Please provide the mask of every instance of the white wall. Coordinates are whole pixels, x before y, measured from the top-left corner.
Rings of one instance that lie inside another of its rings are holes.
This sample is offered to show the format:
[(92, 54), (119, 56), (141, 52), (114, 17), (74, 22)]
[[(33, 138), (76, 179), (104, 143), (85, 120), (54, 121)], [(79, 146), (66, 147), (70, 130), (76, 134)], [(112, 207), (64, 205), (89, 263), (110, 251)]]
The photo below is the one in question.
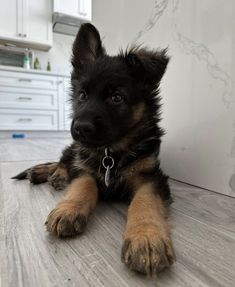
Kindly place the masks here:
[(163, 167), (171, 177), (220, 192), (235, 196), (235, 117), (234, 94), (235, 62), (235, 2), (231, 0), (206, 0), (202, 1), (188, 0), (149, 0), (144, 2), (140, 0), (130, 0), (125, 2), (125, 21), (124, 42), (128, 43), (134, 39), (151, 47), (169, 47), (169, 53), (172, 57), (169, 67), (162, 84), (162, 92), (164, 105), (163, 112), (163, 120), (162, 124), (167, 131), (163, 141), (161, 155)]
[(52, 70), (61, 73), (69, 74), (71, 69), (70, 61), (71, 57), (71, 54), (72, 44), (74, 40), (74, 37), (60, 34), (57, 34), (53, 33), (53, 47), (47, 52), (34, 51), (35, 57), (38, 57), (41, 64), (41, 69), (46, 70), (48, 60), (49, 62), (50, 60)]
[(92, 9), (93, 7), (93, 24), (97, 27), (100, 32), (104, 44), (108, 53), (110, 54), (114, 54), (118, 52), (120, 47), (122, 46), (123, 40), (124, 28), (123, 30), (124, 20), (124, 4), (125, 0), (93, 0)]

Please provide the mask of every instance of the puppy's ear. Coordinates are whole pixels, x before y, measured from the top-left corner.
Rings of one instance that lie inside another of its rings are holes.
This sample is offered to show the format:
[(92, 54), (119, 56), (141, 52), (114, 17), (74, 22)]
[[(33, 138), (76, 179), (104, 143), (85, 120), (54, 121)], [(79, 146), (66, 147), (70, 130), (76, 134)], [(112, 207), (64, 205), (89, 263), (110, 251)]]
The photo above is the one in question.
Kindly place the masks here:
[(81, 26), (74, 42), (72, 51), (73, 53), (72, 60), (72, 64), (74, 68), (74, 69), (79, 70), (83, 68), (84, 66), (93, 62), (99, 57), (103, 56), (105, 53), (104, 47), (103, 49), (102, 44), (100, 37), (100, 35), (98, 31), (93, 25), (89, 23), (86, 23), (81, 25)]
[(133, 75), (137, 80), (145, 83), (151, 85), (157, 85), (160, 81), (166, 70), (169, 59), (167, 55), (167, 50), (152, 51), (142, 48), (141, 49), (137, 48), (133, 48), (128, 52), (126, 52), (125, 56), (125, 60), (127, 64), (130, 68)]

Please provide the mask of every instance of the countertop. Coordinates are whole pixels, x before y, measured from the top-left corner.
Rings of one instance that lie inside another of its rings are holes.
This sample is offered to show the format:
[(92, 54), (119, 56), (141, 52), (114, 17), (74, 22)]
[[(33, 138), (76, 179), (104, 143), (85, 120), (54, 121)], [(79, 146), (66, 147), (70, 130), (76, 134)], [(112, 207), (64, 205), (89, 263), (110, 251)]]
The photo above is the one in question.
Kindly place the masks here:
[(41, 70), (27, 69), (19, 67), (8, 66), (0, 65), (0, 70), (9, 71), (18, 72), (22, 72), (34, 74), (52, 75), (53, 76), (70, 77), (70, 75), (69, 71), (65, 71), (64, 73), (53, 71), (48, 72), (50, 71)]

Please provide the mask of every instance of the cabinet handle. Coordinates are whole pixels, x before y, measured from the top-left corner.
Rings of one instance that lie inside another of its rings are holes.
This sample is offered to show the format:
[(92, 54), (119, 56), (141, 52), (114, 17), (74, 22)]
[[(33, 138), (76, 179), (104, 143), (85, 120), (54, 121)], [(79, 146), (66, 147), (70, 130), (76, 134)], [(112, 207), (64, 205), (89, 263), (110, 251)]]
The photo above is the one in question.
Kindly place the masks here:
[(30, 101), (33, 99), (30, 97), (18, 97), (18, 100), (23, 101)]
[(32, 82), (32, 79), (24, 79), (22, 78), (18, 80), (21, 82)]
[(22, 36), (26, 38), (27, 36), (27, 34), (25, 34)]
[(32, 118), (19, 118), (18, 121), (21, 122), (32, 122)]
[(18, 36), (22, 37), (22, 34), (20, 33), (18, 33)]

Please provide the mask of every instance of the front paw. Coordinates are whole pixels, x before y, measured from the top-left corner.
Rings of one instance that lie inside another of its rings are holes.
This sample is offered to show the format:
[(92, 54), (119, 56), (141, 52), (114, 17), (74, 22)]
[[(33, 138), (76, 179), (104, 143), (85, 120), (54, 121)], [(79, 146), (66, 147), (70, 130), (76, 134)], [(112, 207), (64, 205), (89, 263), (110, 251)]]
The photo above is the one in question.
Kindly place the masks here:
[(87, 224), (87, 216), (79, 212), (78, 207), (75, 203), (68, 201), (69, 202), (65, 201), (60, 203), (57, 207), (50, 212), (45, 223), (48, 232), (49, 232), (60, 237), (73, 237), (83, 232), (84, 231)]
[(173, 247), (171, 240), (169, 236), (162, 236), (157, 230), (151, 229), (150, 231), (144, 228), (141, 230), (137, 230), (131, 235), (125, 239), (122, 249), (122, 261), (132, 270), (145, 274), (152, 275), (157, 273), (167, 267), (173, 264), (175, 260), (175, 255)]

